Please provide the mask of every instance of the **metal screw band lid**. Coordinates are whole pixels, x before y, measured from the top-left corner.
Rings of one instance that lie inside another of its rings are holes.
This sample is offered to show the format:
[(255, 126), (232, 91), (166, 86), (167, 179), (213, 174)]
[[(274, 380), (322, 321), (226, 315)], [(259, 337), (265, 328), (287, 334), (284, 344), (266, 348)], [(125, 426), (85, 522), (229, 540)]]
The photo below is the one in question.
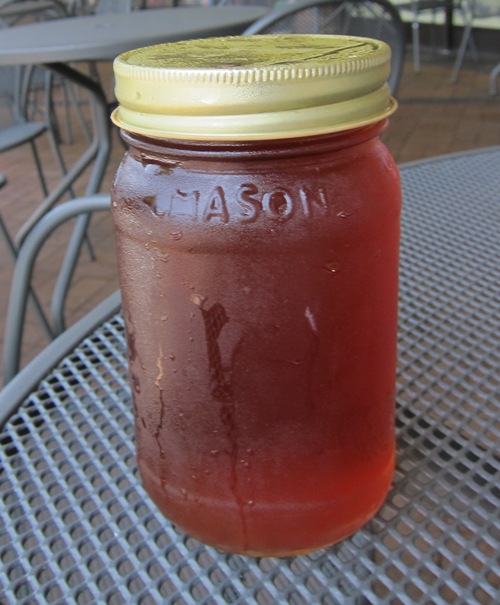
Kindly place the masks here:
[(297, 137), (339, 131), (375, 122), (388, 116), (397, 108), (386, 83), (390, 70), (390, 47), (375, 39), (346, 36), (287, 34), (199, 39), (141, 48), (120, 55), (114, 62), (115, 92), (119, 105), (112, 117), (114, 123), (125, 130), (154, 137), (196, 140), (252, 140)]

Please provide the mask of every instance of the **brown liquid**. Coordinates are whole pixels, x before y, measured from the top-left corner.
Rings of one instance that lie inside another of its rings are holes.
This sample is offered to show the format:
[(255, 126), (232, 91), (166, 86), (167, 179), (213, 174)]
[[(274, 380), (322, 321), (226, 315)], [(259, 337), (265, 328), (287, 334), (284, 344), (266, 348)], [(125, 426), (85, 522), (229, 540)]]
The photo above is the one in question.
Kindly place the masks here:
[(400, 194), (396, 168), (386, 149), (376, 137), (381, 125), (345, 133), (293, 141), (218, 145), (186, 145), (131, 138), (132, 148), (118, 172), (113, 195), (123, 299), (130, 349), (130, 370), (136, 409), (137, 458), (144, 485), (158, 507), (174, 523), (197, 538), (222, 549), (250, 554), (287, 554), (306, 551), (339, 541), (362, 526), (379, 509), (390, 485), (394, 461), (394, 410), (398, 250)]

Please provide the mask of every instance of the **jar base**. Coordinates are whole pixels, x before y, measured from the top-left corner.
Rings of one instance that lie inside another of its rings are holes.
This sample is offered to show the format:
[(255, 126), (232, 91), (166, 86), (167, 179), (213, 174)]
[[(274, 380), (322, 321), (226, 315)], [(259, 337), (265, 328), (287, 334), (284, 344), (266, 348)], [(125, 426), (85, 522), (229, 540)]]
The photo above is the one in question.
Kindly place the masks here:
[(277, 557), (281, 558), (304, 555), (314, 551), (329, 547), (348, 538), (369, 522), (383, 504), (392, 481), (395, 457), (391, 455), (382, 469), (363, 484), (362, 488), (350, 493), (339, 495), (337, 501), (319, 502), (312, 504), (255, 505), (243, 511), (235, 502), (216, 502), (212, 499), (190, 498), (185, 492), (182, 499), (175, 498), (174, 491), (158, 484), (158, 480), (142, 467), (141, 474), (145, 489), (161, 512), (178, 528), (199, 541), (221, 551), (253, 557)]

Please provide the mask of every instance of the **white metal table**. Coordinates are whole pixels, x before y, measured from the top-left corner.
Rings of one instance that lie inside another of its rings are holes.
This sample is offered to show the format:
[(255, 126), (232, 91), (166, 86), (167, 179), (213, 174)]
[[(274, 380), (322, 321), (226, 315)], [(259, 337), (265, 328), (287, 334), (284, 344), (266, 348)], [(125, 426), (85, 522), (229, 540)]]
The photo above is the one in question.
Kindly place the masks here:
[(397, 413), (398, 460), (393, 488), (377, 516), (354, 536), (333, 547), (300, 557), (258, 559), (222, 554), (177, 531), (156, 509), (140, 485), (134, 455), (132, 410), (125, 358), (125, 336), (117, 295), (65, 333), (0, 393), (0, 412), (4, 426), (0, 434), (0, 600), (3, 605), (43, 603), (169, 604), (307, 605), (498, 604), (500, 577), (500, 459), (498, 446), (500, 435), (500, 146), (471, 153), (448, 156), (401, 167), (404, 196)]

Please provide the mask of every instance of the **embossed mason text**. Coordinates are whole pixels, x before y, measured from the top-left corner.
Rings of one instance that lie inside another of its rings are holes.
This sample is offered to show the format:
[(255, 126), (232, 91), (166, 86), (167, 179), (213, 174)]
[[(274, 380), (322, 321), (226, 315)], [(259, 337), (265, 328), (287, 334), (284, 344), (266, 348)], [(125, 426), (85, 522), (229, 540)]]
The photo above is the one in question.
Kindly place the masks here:
[(263, 189), (252, 183), (244, 183), (230, 190), (219, 185), (205, 191), (176, 189), (173, 193), (167, 194), (156, 200), (155, 209), (157, 214), (178, 217), (186, 216), (208, 223), (227, 223), (232, 222), (251, 223), (261, 219), (282, 222), (287, 221), (298, 215), (308, 218), (316, 218), (328, 215), (332, 202), (328, 200), (325, 189), (321, 187), (313, 189), (305, 186), (297, 189), (278, 187)]

